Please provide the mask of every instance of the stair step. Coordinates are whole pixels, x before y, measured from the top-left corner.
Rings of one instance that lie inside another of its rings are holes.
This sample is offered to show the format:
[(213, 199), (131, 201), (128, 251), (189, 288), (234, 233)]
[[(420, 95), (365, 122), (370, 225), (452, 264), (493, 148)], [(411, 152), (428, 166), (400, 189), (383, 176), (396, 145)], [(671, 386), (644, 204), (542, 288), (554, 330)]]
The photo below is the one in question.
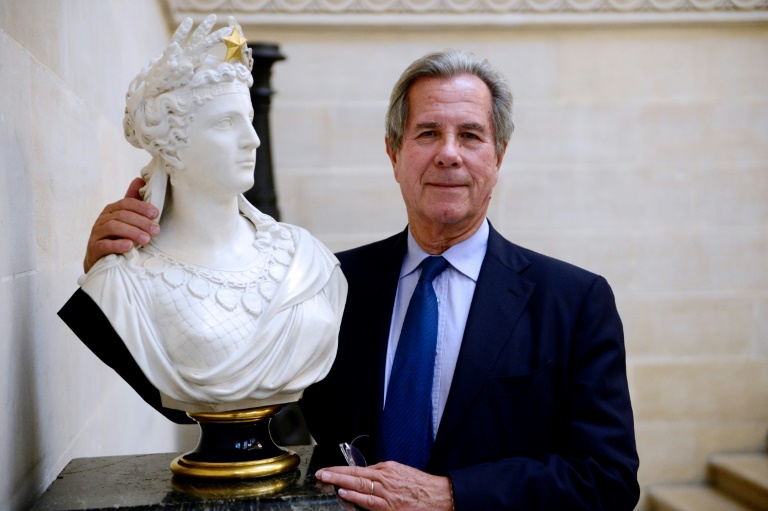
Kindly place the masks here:
[(762, 453), (758, 454), (752, 453), (715, 454), (710, 458), (709, 469), (712, 483), (723, 492), (727, 493), (758, 510), (768, 510), (768, 454)]
[(650, 488), (649, 496), (650, 510), (655, 511), (754, 511), (754, 510), (711, 487), (703, 485), (665, 485)]

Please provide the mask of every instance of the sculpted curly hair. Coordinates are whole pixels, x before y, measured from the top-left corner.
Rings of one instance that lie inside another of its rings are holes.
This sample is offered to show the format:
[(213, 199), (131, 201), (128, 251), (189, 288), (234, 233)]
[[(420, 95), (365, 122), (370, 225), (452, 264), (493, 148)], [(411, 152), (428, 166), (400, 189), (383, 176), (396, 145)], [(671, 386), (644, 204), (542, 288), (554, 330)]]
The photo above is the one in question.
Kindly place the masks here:
[[(144, 200), (154, 205), (161, 214), (168, 189), (168, 177), (170, 172), (183, 169), (184, 165), (179, 156), (179, 151), (188, 144), (187, 128), (194, 119), (196, 109), (217, 94), (227, 90), (237, 84), (242, 84), (241, 90), (245, 91), (252, 85), (253, 79), (250, 70), (241, 63), (230, 63), (211, 58), (194, 70), (188, 83), (168, 91), (136, 101), (128, 99), (123, 122), (124, 134), (127, 140), (134, 146), (145, 150), (152, 155), (152, 160), (141, 171), (141, 177), (147, 182), (140, 192)], [(130, 85), (127, 98), (131, 97), (132, 91), (138, 92), (140, 88), (145, 86), (146, 68)]]

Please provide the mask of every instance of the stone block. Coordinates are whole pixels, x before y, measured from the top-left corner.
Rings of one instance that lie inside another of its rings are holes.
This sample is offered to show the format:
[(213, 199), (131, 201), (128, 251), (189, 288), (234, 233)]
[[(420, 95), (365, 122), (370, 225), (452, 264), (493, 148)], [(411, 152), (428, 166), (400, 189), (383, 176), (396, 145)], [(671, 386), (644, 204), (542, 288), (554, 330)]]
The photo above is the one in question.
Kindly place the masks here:
[[(340, 101), (386, 101), (397, 77), (409, 62), (420, 55), (419, 50), (406, 42), (410, 39), (407, 35), (403, 41), (393, 42), (391, 38), (377, 30), (357, 30), (351, 28), (342, 32), (330, 29), (318, 29), (309, 34), (295, 31), (289, 34), (267, 30), (256, 35), (260, 40), (280, 40), (280, 51), (287, 57), (287, 61), (276, 64), (273, 69), (273, 87), (277, 92), (276, 101), (305, 100), (309, 98), (317, 102)], [(405, 54), (394, 46), (410, 46)]]
[(708, 142), (704, 150), (699, 150), (700, 155), (709, 157), (710, 161), (744, 163), (764, 163), (768, 158), (768, 101), (764, 98), (750, 100), (746, 99), (741, 100), (717, 103), (709, 114), (708, 125), (712, 131), (707, 137)]
[(696, 450), (695, 425), (690, 422), (670, 422), (636, 421), (636, 438), (640, 464), (638, 475), (639, 481), (642, 487), (663, 482), (690, 480), (699, 476), (704, 467), (696, 467)]
[(661, 164), (668, 166), (672, 163), (689, 165), (707, 163), (722, 156), (715, 151), (714, 136), (714, 122), (716, 105), (704, 101), (690, 102), (659, 101), (642, 105), (633, 105), (628, 108), (631, 112), (627, 119), (632, 122), (634, 153), (631, 157), (635, 162), (648, 165)]
[(276, 104), (270, 114), (272, 146), (273, 167), (276, 174), (292, 173), (296, 167), (325, 167), (333, 164), (332, 155), (332, 150), (334, 143), (334, 134), (332, 130), (332, 112), (328, 107), (303, 104), (284, 104), (280, 106)]
[(755, 330), (753, 300), (746, 296), (716, 296), (642, 295), (634, 295), (629, 293), (621, 296), (619, 307), (623, 321), (628, 352), (637, 357), (682, 357), (694, 354), (701, 357), (712, 356), (748, 356), (756, 350), (753, 341)]
[(743, 421), (731, 420), (727, 417), (723, 417), (719, 420), (702, 422), (697, 425), (696, 432), (696, 454), (695, 465), (704, 471), (709, 458), (715, 453), (734, 452), (764, 452), (766, 448), (766, 442), (768, 431), (768, 421), (764, 420)]
[(707, 277), (710, 268), (703, 237), (697, 229), (663, 230), (646, 232), (638, 239), (636, 266), (636, 283), (635, 290), (639, 292), (681, 292), (700, 291), (709, 289)]
[(27, 93), (31, 88), (31, 60), (22, 47), (5, 33), (0, 31), (0, 69), (2, 73), (3, 92), (0, 96), (0, 150), (0, 188), (6, 191), (0, 201), (0, 239), (5, 240), (0, 251), (0, 277), (5, 278), (31, 271), (37, 266), (35, 236), (34, 187), (33, 172), (35, 168), (35, 153), (37, 149), (33, 141), (34, 128), (29, 121), (33, 98)]
[(701, 275), (700, 280), (713, 289), (745, 290), (756, 291), (768, 289), (768, 230), (763, 226), (748, 226), (744, 227), (735, 227), (708, 232), (702, 239), (703, 255), (706, 259), (706, 266), (707, 272)]
[(637, 130), (633, 123), (634, 111), (618, 105), (598, 102), (589, 104), (551, 101), (531, 101), (521, 96), (515, 106), (515, 131), (505, 158), (508, 164), (531, 165), (565, 165), (569, 167), (600, 164), (623, 165), (634, 162), (638, 155), (634, 134)]
[(355, 169), (362, 167), (386, 167), (391, 165), (385, 150), (385, 125), (386, 103), (347, 104), (336, 108), (332, 115), (333, 121), (332, 126), (333, 138), (332, 163), (334, 167), (343, 167)]
[(768, 226), (768, 174), (764, 163), (744, 163), (734, 162), (728, 165), (702, 166), (698, 172), (696, 183), (696, 198), (700, 212), (700, 221), (709, 226), (725, 227), (730, 226)]
[(680, 169), (595, 165), (590, 167), (534, 167), (528, 171), (506, 171), (502, 173), (496, 192), (504, 210), (503, 217), (510, 228), (536, 229), (600, 229), (651, 230), (662, 224), (667, 228), (685, 228), (695, 222), (691, 169)]
[(65, 76), (67, 56), (69, 49), (67, 42), (67, 30), (61, 23), (66, 17), (67, 5), (62, 3), (54, 3), (39, 1), (28, 2), (3, 2), (0, 6), (0, 27), (39, 61), (51, 69), (60, 76)]
[(636, 30), (631, 37), (616, 29), (596, 33), (583, 31), (573, 36), (569, 44), (563, 45), (558, 53), (560, 76), (559, 97), (565, 100), (593, 101), (595, 97), (605, 101), (647, 101), (659, 98), (673, 98), (678, 101), (712, 97), (712, 84), (706, 78), (707, 68), (702, 65), (705, 49), (701, 42), (701, 33), (693, 29), (685, 34), (664, 32), (652, 29)]
[(717, 38), (708, 37), (702, 41), (706, 58), (702, 63), (708, 70), (706, 78), (712, 85), (715, 95), (727, 102), (757, 99), (765, 100), (766, 89), (763, 84), (768, 83), (768, 63), (764, 57), (768, 40), (765, 31), (757, 27), (750, 29), (743, 27), (734, 27), (720, 32), (721, 36)]
[(290, 215), (286, 214), (285, 219), (305, 228), (318, 237), (329, 234), (350, 233), (382, 232), (393, 234), (403, 229), (407, 222), (399, 188), (388, 172), (383, 170), (378, 174), (363, 173), (358, 175), (349, 174), (313, 175), (296, 179), (293, 184), (296, 203)]
[(716, 420), (727, 417), (731, 420), (762, 420), (768, 422), (768, 367), (763, 359), (743, 358), (725, 358), (696, 360), (690, 358), (686, 361), (634, 361), (630, 363), (629, 376), (631, 384), (633, 407), (637, 421), (701, 421)]

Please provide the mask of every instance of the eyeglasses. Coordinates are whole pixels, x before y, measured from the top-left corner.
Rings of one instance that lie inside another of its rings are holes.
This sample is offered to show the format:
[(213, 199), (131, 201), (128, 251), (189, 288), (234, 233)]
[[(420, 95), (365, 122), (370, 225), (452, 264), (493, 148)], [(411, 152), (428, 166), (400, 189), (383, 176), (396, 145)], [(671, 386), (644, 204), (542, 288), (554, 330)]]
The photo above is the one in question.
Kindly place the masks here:
[(358, 448), (353, 445), (355, 442), (362, 438), (367, 438), (369, 435), (360, 435), (348, 443), (346, 442), (339, 444), (339, 446), (346, 461), (349, 466), (366, 467), (367, 463), (363, 455)]

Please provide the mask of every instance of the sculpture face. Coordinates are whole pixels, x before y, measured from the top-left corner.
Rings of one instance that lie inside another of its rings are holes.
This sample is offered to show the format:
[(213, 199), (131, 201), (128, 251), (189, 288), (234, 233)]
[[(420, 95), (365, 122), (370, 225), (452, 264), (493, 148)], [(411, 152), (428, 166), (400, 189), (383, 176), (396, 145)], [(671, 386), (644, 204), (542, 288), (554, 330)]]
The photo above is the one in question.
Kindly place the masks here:
[(191, 115), (187, 130), (188, 142), (187, 146), (179, 151), (179, 156), (185, 168), (176, 170), (171, 186), (204, 191), (209, 195), (220, 198), (230, 198), (251, 188), (254, 184), (253, 175), (257, 148), (261, 142), (252, 126), (253, 112), (249, 95), (240, 93), (230, 93), (217, 95), (206, 101)]

